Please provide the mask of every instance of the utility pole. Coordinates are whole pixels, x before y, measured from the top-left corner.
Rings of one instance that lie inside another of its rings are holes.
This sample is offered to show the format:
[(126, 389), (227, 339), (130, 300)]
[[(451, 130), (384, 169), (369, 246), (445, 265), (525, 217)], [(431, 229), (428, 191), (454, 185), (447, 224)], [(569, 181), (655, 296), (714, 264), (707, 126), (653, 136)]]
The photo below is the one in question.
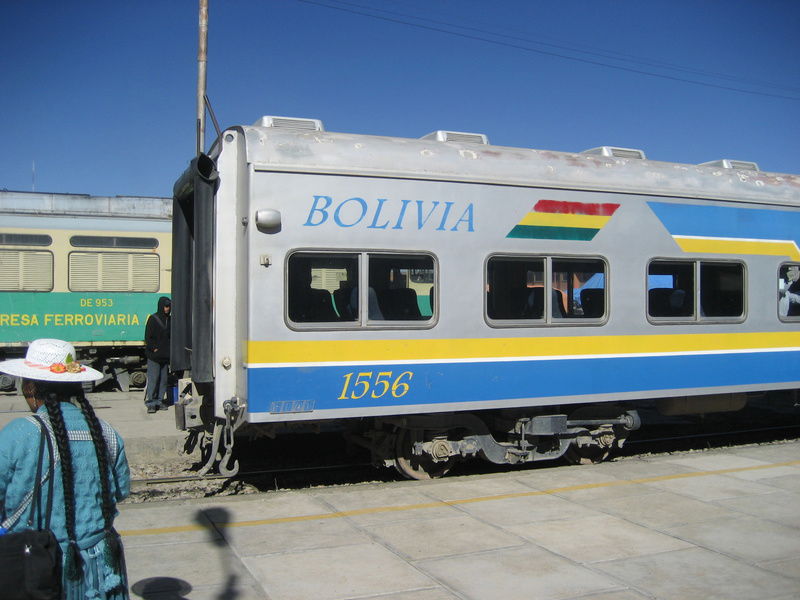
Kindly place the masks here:
[(197, 103), (197, 155), (201, 154), (204, 150), (205, 136), (205, 105), (206, 83), (207, 59), (208, 15), (208, 0), (199, 0), (199, 29), (198, 62)]

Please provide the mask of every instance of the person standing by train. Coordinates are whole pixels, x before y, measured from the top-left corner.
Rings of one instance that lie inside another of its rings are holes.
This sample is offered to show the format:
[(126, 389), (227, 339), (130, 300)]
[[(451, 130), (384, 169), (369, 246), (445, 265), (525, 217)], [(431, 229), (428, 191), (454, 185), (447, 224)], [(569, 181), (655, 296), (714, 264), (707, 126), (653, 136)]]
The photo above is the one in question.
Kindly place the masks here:
[(147, 360), (147, 382), (145, 398), (145, 403), (148, 413), (155, 413), (161, 408), (167, 408), (164, 404), (164, 397), (166, 392), (169, 373), (171, 326), (170, 320), (171, 306), (171, 300), (167, 297), (163, 296), (158, 299), (157, 311), (148, 317), (145, 330), (145, 349)]
[[(116, 503), (128, 496), (130, 489), (130, 474), (122, 438), (110, 425), (98, 419), (82, 390), (81, 383), (101, 379), (101, 373), (74, 360), (75, 350), (71, 343), (53, 339), (37, 339), (30, 344), (25, 358), (0, 361), (0, 372), (22, 378), (22, 392), (31, 411), (37, 415), (14, 419), (0, 431), (0, 516), (3, 528), (12, 533), (31, 528), (36, 510), (31, 497), (39, 463), (42, 458), (42, 480), (53, 478), (50, 528), (62, 551), (62, 598), (69, 600), (97, 599), (102, 600), (124, 600), (128, 598), (127, 580), (122, 542), (113, 525), (117, 512)], [(43, 457), (38, 451), (43, 427), (51, 439), (52, 455)], [(43, 484), (41, 502), (46, 504), (49, 493)]]

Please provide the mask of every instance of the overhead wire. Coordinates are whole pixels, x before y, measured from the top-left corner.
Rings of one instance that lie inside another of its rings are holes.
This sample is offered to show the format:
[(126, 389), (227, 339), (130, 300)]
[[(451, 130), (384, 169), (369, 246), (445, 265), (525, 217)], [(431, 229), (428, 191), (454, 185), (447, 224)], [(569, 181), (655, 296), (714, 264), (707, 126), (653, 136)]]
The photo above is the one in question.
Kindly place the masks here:
[(650, 58), (638, 56), (598, 47), (564, 42), (553, 36), (537, 33), (537, 35), (559, 41), (559, 44), (551, 43), (524, 37), (519, 35), (492, 31), (486, 29), (442, 21), (399, 12), (386, 10), (342, 0), (327, 0), (336, 4), (346, 5), (383, 13), (396, 15), (446, 26), (529, 43), (588, 55), (608, 58), (647, 66), (651, 66), (708, 77), (718, 78), (750, 85), (762, 85), (773, 88), (800, 92), (800, 87), (789, 86), (759, 79), (734, 76), (729, 74), (695, 68)]
[[(603, 56), (608, 58), (696, 74), (701, 76), (722, 78), (745, 84), (756, 85), (765, 85), (769, 87), (791, 90), (798, 89), (766, 82), (733, 77), (729, 75), (710, 72), (657, 61), (648, 61), (634, 58), (620, 53), (598, 52), (589, 52), (545, 42), (534, 42), (529, 39), (491, 32), (486, 30), (403, 14), (398, 12), (376, 9), (338, 0), (296, 0), (302, 3), (323, 7), (338, 11), (458, 37), (576, 62), (684, 83), (742, 93), (798, 101), (800, 97), (789, 95), (749, 89), (702, 81), (620, 65), (611, 64), (597, 59), (572, 56), (558, 52), (531, 47), (517, 43), (489, 38), (488, 35), (561, 49), (591, 55)], [(406, 19), (419, 20), (482, 34), (464, 33), (437, 26), (413, 22)], [(384, 16), (366, 11), (377, 11), (396, 16)], [(622, 58), (614, 58), (612, 54), (616, 54)]]

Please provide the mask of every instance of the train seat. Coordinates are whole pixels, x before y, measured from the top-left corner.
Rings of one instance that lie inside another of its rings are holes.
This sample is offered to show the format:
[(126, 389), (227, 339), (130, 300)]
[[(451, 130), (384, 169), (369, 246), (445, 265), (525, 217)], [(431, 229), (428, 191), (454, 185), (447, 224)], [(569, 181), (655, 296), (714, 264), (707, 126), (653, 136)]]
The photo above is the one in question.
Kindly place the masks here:
[(326, 322), (340, 320), (334, 308), (332, 296), (326, 289), (308, 288), (300, 292), (292, 295), (292, 300), (289, 307), (289, 315), (292, 320), (298, 322)]
[(581, 305), (583, 309), (583, 316), (587, 318), (598, 318), (603, 316), (605, 311), (605, 290), (602, 288), (590, 288), (581, 290), (580, 297)]
[(368, 289), (368, 318), (372, 320), (383, 320), (386, 318), (383, 314), (381, 310), (376, 292), (374, 288), (370, 286)]
[[(524, 317), (530, 319), (541, 319), (544, 314), (544, 288), (540, 287), (530, 288), (527, 297)], [(554, 318), (563, 318), (567, 316), (563, 301), (563, 294), (558, 290), (551, 290), (551, 313)]]
[[(371, 320), (384, 320), (385, 318), (380, 308), (376, 292), (374, 288), (370, 286), (368, 289), (368, 300), (367, 304), (368, 312), (368, 318)], [(346, 287), (349, 297), (349, 306), (353, 316), (350, 320), (357, 320), (358, 316), (359, 300), (359, 286)], [(343, 294), (339, 294), (342, 303), (347, 301)]]
[(538, 288), (525, 288), (526, 293), (526, 298), (524, 306), (524, 318), (531, 319), (541, 319), (544, 315), (544, 289), (540, 287)]
[(358, 301), (357, 286), (343, 286), (333, 292), (333, 300), (340, 319), (344, 321), (351, 321), (355, 320), (358, 313)]
[(648, 291), (649, 311), (650, 316), (689, 316), (691, 311), (687, 312), (685, 306), (686, 298), (686, 294), (685, 290), (669, 288), (653, 288)]
[(421, 320), (422, 316), (419, 309), (416, 292), (410, 288), (398, 288), (396, 289), (387, 289), (379, 290), (377, 294), (378, 298), (378, 303), (385, 319), (390, 320)]
[[(701, 295), (701, 315), (711, 317), (733, 317), (743, 315), (743, 297), (741, 294), (718, 290), (712, 290)], [(790, 305), (790, 314), (792, 314)]]
[(528, 308), (528, 297), (530, 290), (526, 287), (520, 287), (516, 288), (501, 288), (489, 292), (487, 296), (488, 313), (490, 318), (499, 319), (517, 319), (532, 318), (527, 316)]

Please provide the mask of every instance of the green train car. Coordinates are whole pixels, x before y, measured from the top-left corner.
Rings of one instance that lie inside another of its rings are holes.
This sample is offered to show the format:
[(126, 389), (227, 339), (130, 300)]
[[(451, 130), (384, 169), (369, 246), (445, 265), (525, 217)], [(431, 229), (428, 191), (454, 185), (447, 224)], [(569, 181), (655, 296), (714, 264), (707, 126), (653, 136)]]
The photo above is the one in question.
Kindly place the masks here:
[[(4, 359), (23, 356), (28, 343), (36, 338), (51, 337), (73, 342), (81, 360), (104, 372), (105, 378), (98, 383), (126, 390), (144, 386), (146, 381), (143, 341), (145, 324), (149, 314), (155, 311), (158, 297), (170, 294), (171, 268), (171, 228), (172, 200), (167, 198), (117, 196), (113, 197), (2, 191), (0, 195), (0, 352)], [(3, 375), (0, 379), (0, 389), (12, 389), (15, 381)]]

